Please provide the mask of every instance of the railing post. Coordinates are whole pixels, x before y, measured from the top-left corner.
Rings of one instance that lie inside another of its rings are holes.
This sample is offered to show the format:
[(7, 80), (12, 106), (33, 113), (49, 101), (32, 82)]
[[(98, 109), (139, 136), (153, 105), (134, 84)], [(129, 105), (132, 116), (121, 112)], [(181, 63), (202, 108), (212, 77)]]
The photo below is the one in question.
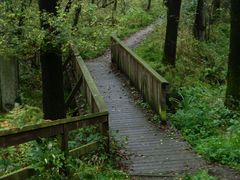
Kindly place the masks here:
[(69, 155), (68, 142), (68, 129), (66, 125), (64, 123), (63, 128), (63, 132), (64, 133), (60, 134), (59, 140), (60, 138), (59, 142), (60, 140), (60, 147), (64, 154), (65, 160), (64, 158), (63, 166), (60, 172), (61, 173), (65, 175), (65, 176), (69, 175), (69, 170), (67, 166), (66, 165), (66, 159), (67, 159)]
[(105, 151), (108, 152), (109, 152), (110, 148), (110, 143), (109, 128), (109, 116), (107, 116), (109, 115), (105, 116), (106, 120), (107, 121), (101, 124), (100, 125), (100, 129), (101, 133), (104, 137), (105, 139), (106, 137), (106, 141), (104, 145), (105, 147)]
[(160, 125), (166, 125), (167, 123), (167, 97), (169, 86), (170, 85), (166, 83), (162, 83), (161, 86), (161, 110), (160, 114), (161, 120)]

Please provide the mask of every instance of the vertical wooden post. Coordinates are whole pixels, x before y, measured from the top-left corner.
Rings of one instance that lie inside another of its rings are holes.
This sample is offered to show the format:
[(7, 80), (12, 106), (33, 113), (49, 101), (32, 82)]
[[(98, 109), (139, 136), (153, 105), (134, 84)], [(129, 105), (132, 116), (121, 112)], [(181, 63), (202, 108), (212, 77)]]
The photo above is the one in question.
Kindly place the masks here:
[(166, 125), (167, 123), (167, 104), (166, 100), (167, 100), (168, 87), (169, 85), (165, 83), (162, 83), (161, 86), (161, 113), (160, 111), (161, 122), (159, 122), (163, 125)]
[(107, 121), (104, 123), (100, 124), (100, 131), (103, 136), (106, 137), (105, 150), (107, 152), (109, 152), (110, 148), (110, 144), (109, 129), (109, 118), (108, 120), (109, 116), (108, 115), (105, 117)]
[(111, 62), (114, 63), (114, 61), (116, 54), (115, 46), (113, 37), (111, 37)]
[(61, 145), (60, 143), (61, 147), (61, 150), (65, 153), (66, 153), (67, 156), (68, 152), (68, 130), (66, 125), (64, 123), (63, 128), (63, 133), (61, 135)]
[(166, 4), (168, 8), (167, 19), (166, 38), (165, 36), (164, 53), (163, 60), (162, 62), (168, 65), (170, 65), (175, 66), (176, 60), (176, 54), (177, 40), (178, 32), (179, 20), (180, 16), (181, 2), (183, 0), (167, 0), (166, 3)]
[(60, 147), (64, 154), (65, 159), (63, 163), (63, 166), (60, 173), (66, 176), (70, 175), (69, 174), (69, 170), (66, 165), (66, 159), (67, 159), (69, 155), (68, 142), (68, 129), (66, 125), (64, 123), (63, 128), (63, 133), (59, 135), (58, 140), (59, 138), (59, 143)]

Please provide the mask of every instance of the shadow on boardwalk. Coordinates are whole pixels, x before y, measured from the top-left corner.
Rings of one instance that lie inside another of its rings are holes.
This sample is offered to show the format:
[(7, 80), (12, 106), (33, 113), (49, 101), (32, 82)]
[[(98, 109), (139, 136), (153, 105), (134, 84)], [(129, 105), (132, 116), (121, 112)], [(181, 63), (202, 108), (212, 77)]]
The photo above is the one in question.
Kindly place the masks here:
[[(132, 97), (132, 93), (124, 81), (122, 75), (113, 71), (110, 60), (110, 51), (108, 50), (103, 56), (87, 62), (87, 65), (108, 105), (110, 114), (109, 118), (110, 128), (112, 132), (118, 132), (116, 139), (120, 141), (127, 136), (128, 142), (126, 146), (127, 151), (130, 155), (130, 160), (126, 163), (129, 163), (130, 174), (135, 175), (137, 180), (141, 177), (141, 179), (172, 179), (178, 174), (196, 170), (202, 167), (208, 166), (206, 161), (192, 151), (186, 142), (176, 137), (176, 135), (166, 132), (149, 123), (145, 115), (143, 110), (136, 106)], [(150, 33), (154, 30), (153, 24), (127, 39), (125, 42), (128, 47), (133, 48), (140, 42)], [(231, 174), (231, 178), (229, 178), (229, 174), (226, 174), (226, 178), (221, 175), (223, 179), (238, 179), (233, 172)], [(219, 170), (213, 169), (214, 173), (219, 172)]]

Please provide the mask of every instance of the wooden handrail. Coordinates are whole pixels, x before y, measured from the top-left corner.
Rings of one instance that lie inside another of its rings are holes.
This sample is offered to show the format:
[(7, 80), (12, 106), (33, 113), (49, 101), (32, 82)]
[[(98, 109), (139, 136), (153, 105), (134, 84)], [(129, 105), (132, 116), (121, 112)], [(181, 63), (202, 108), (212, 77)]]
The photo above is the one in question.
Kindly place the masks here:
[(56, 135), (61, 134), (64, 132), (64, 126), (69, 131), (77, 129), (96, 124), (106, 123), (108, 120), (108, 112), (103, 112), (99, 113), (96, 113), (88, 115), (69, 118), (65, 119), (55, 120), (50, 122), (46, 122), (41, 124), (28, 126), (22, 128), (22, 129), (18, 128), (10, 129), (11, 130), (0, 131), (0, 147), (6, 147), (23, 143), (40, 138), (44, 138), (51, 137)]
[(140, 91), (143, 96), (145, 101), (149, 103), (152, 108), (158, 113), (159, 113), (163, 124), (167, 123), (166, 122), (167, 116), (166, 110), (167, 110), (166, 100), (168, 92), (169, 86), (168, 81), (159, 74), (151, 67), (141, 58), (135, 54), (132, 50), (127, 47), (116, 37), (112, 35), (111, 40), (112, 43), (111, 46), (112, 63), (116, 64), (119, 69), (125, 74), (126, 74), (136, 88)]
[(104, 112), (108, 111), (108, 108), (105, 102), (96, 85), (95, 82), (92, 77), (88, 69), (76, 47), (72, 46), (72, 48), (71, 48), (78, 64), (80, 68), (84, 78), (86, 81), (87, 86), (89, 87), (90, 91), (93, 96), (93, 99), (95, 102), (99, 111), (100, 112)]
[[(68, 140), (68, 132), (77, 129), (93, 125), (99, 125), (102, 134), (107, 137), (106, 148), (108, 152), (109, 145), (109, 141), (108, 110), (107, 106), (103, 98), (100, 94), (94, 81), (84, 62), (76, 48), (71, 46), (72, 55), (69, 56), (65, 64), (64, 62), (64, 67), (67, 67), (68, 63), (75, 61), (77, 68), (72, 70), (81, 71), (76, 73), (79, 77), (76, 78), (77, 81), (75, 85), (66, 102), (66, 106), (69, 104), (80, 87), (82, 85), (86, 94), (86, 98), (91, 108), (91, 114), (68, 118), (51, 121), (46, 121), (40, 124), (26, 126), (22, 128), (16, 128), (5, 130), (0, 130), (0, 147), (6, 148), (6, 147), (20, 144), (40, 138), (46, 138), (55, 136), (60, 135), (62, 136), (61, 147), (63, 151), (68, 151), (68, 146), (67, 148)], [(89, 152), (85, 149), (87, 148), (91, 151), (96, 149), (97, 143), (95, 142), (69, 151), (70, 155), (79, 156)], [(22, 176), (27, 177), (33, 174), (32, 168), (28, 167), (10, 174), (10, 175), (0, 177), (0, 179), (8, 179), (13, 177)]]

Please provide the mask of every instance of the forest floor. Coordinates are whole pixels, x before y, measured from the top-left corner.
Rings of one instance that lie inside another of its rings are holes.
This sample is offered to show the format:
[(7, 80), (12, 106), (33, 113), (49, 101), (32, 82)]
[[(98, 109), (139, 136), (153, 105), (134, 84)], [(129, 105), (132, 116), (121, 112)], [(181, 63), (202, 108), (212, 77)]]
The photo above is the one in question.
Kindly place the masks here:
[[(129, 165), (129, 170), (137, 179), (141, 178), (162, 178), (171, 179), (178, 174), (191, 174), (193, 171), (205, 169), (209, 174), (219, 179), (240, 179), (240, 173), (237, 171), (224, 166), (215, 164), (205, 160), (198, 155), (194, 153), (178, 132), (172, 126), (168, 129), (161, 129), (149, 122), (145, 109), (141, 108), (137, 105), (133, 94), (134, 88), (129, 86), (128, 80), (120, 73), (113, 68), (110, 61), (110, 50), (107, 50), (105, 54), (95, 59), (87, 61), (87, 64), (95, 79), (97, 84), (109, 107), (110, 115), (110, 128), (112, 133), (117, 132), (116, 137), (121, 143), (124, 137), (126, 141), (126, 149), (130, 159), (127, 163), (131, 162)], [(129, 48), (134, 48), (150, 34), (154, 31), (155, 23), (145, 28), (129, 37), (124, 41)], [(163, 150), (165, 150), (163, 156)]]

